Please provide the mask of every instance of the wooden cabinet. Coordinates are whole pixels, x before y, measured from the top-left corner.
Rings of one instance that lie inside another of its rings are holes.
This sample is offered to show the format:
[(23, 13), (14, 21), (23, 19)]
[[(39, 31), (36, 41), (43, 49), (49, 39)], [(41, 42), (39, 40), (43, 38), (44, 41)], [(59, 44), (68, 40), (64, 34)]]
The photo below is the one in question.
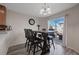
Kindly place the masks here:
[(1, 5), (0, 6), (0, 25), (6, 25), (6, 7)]
[(6, 7), (1, 5), (0, 6), (0, 31), (3, 30), (5, 30), (7, 26), (6, 25)]

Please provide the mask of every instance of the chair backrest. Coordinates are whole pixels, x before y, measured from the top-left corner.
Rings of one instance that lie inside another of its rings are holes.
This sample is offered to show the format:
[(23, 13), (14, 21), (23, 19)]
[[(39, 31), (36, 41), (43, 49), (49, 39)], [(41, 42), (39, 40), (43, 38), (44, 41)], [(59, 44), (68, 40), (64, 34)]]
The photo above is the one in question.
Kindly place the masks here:
[(30, 40), (34, 39), (33, 38), (33, 31), (30, 29), (24, 29), (25, 33), (25, 37)]
[(54, 32), (48, 32), (48, 35), (51, 36), (55, 37), (55, 36)]

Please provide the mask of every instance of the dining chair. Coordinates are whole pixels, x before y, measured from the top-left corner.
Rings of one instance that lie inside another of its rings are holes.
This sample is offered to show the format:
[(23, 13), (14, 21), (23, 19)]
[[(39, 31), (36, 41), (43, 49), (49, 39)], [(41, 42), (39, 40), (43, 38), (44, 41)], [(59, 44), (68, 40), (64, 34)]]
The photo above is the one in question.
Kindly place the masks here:
[(54, 32), (50, 32), (49, 34), (48, 32), (48, 39), (50, 43), (50, 39), (51, 40), (54, 48), (55, 50), (55, 47), (53, 39), (55, 38), (55, 36)]
[[(41, 39), (36, 37), (36, 33), (35, 33), (30, 29), (24, 29), (25, 33), (25, 37), (27, 38), (25, 45), (25, 48), (27, 44), (27, 50), (29, 55), (30, 53), (30, 52), (33, 48), (33, 54), (35, 54), (37, 52), (39, 52), (35, 50), (37, 46), (38, 47), (41, 48), (42, 51), (42, 46), (41, 42), (43, 42), (43, 40)], [(27, 41), (28, 41), (28, 42), (27, 43)]]

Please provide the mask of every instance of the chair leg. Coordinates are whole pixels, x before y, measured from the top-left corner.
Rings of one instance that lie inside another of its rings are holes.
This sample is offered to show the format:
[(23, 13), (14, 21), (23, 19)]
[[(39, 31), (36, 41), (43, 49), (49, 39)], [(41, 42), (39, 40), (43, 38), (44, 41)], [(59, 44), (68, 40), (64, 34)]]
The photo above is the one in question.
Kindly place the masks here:
[(29, 50), (29, 43), (27, 43), (27, 53)]
[(55, 46), (52, 38), (52, 43), (55, 50)]
[(50, 43), (50, 38), (48, 36), (48, 43)]
[(37, 48), (38, 51), (38, 45), (36, 46)]
[(31, 49), (32, 45), (31, 44), (28, 52), (28, 54), (30, 54)]
[(52, 45), (54, 43), (52, 38)]
[(27, 41), (26, 39), (25, 47), (26, 49)]
[(35, 55), (35, 51), (36, 45), (34, 45), (33, 55)]
[(55, 50), (55, 46), (53, 42), (53, 46)]

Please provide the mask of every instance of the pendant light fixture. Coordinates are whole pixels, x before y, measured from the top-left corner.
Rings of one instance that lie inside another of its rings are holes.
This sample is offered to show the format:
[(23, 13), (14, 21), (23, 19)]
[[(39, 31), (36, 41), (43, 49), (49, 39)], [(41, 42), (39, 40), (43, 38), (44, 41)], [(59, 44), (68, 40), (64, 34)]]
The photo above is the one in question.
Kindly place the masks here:
[(44, 2), (44, 7), (43, 5), (41, 11), (40, 9), (40, 14), (43, 15), (47, 15), (51, 14), (51, 10), (49, 6), (45, 3)]

